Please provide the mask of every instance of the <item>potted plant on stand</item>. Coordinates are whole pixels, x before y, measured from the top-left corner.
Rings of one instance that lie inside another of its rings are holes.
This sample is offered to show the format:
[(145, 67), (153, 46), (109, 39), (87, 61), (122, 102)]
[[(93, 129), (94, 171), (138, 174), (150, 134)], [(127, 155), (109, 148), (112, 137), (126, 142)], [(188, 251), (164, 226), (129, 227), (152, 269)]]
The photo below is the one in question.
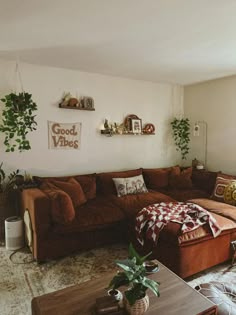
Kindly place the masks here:
[(124, 304), (126, 309), (129, 314), (134, 315), (141, 315), (145, 313), (149, 306), (149, 298), (146, 292), (148, 288), (157, 296), (159, 296), (159, 282), (153, 280), (146, 277), (146, 269), (144, 263), (147, 258), (151, 253), (141, 258), (130, 243), (129, 250), (129, 258), (124, 260), (117, 260), (116, 263), (123, 271), (118, 271), (118, 273), (114, 276), (109, 285), (109, 288), (115, 290), (122, 286), (128, 286), (128, 290), (124, 291)]

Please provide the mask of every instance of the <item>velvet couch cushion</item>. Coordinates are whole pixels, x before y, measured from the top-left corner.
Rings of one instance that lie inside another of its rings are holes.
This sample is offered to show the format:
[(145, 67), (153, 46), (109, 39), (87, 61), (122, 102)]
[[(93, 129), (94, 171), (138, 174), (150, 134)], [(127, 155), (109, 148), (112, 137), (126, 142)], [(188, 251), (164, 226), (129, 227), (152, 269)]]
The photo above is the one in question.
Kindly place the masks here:
[(171, 167), (167, 168), (160, 168), (146, 169), (142, 169), (144, 180), (147, 187), (148, 188), (152, 189), (157, 190), (161, 188), (164, 188), (168, 186), (168, 180)]
[(181, 171), (182, 170), (178, 167), (173, 167), (170, 172), (169, 179), (169, 187), (177, 189), (187, 189), (192, 188), (192, 178), (191, 180), (192, 174), (192, 167), (190, 167)]
[(130, 177), (137, 176), (142, 174), (142, 170), (141, 168), (139, 169), (131, 170), (116, 172), (108, 172), (98, 173), (97, 176), (97, 191), (103, 194), (107, 195), (112, 194), (116, 195), (116, 188), (114, 183), (112, 179), (115, 178), (125, 178)]
[(90, 200), (85, 204), (75, 209), (75, 217), (71, 224), (66, 226), (58, 225), (53, 226), (54, 232), (62, 234), (75, 233), (86, 231), (90, 231), (103, 228), (110, 225), (123, 221), (125, 217), (122, 211), (118, 207), (113, 205), (109, 198), (110, 197), (104, 198), (103, 196), (99, 196), (94, 199)]
[(158, 203), (163, 201), (165, 202), (172, 201), (174, 200), (170, 197), (159, 192), (150, 190), (149, 191), (148, 193), (143, 193), (135, 195), (128, 195), (120, 197), (115, 196), (111, 195), (110, 197), (111, 202), (122, 210), (126, 218), (130, 218), (135, 216), (142, 208), (147, 206), (151, 204)]
[(192, 181), (193, 185), (197, 188), (205, 191), (210, 194), (212, 194), (215, 184), (218, 173), (218, 172), (209, 171), (203, 170), (193, 170), (192, 175)]
[(83, 175), (79, 175), (73, 176), (80, 184), (87, 199), (92, 199), (96, 197), (96, 175), (95, 173), (93, 174)]
[(70, 197), (75, 208), (80, 206), (86, 202), (87, 200), (83, 191), (80, 184), (73, 178), (69, 178), (69, 180), (64, 182), (63, 181), (51, 180), (50, 183), (67, 193)]
[(87, 199), (92, 199), (96, 197), (96, 173), (92, 173), (94, 174), (76, 175), (70, 176), (50, 177), (46, 177), (34, 176), (33, 178), (38, 185), (40, 186), (45, 180), (48, 181), (56, 180), (57, 181), (63, 181), (63, 182), (67, 181), (71, 178), (74, 177), (80, 184)]
[(214, 213), (227, 218), (235, 222), (236, 222), (236, 208), (235, 206), (224, 203), (209, 199), (210, 198), (199, 198), (195, 199), (192, 199), (188, 201), (195, 203), (204, 208), (212, 213)]
[(54, 185), (48, 182), (44, 182), (41, 186), (40, 189), (46, 194), (50, 201), (50, 212), (52, 220), (54, 223), (58, 223), (60, 225), (65, 225), (69, 223), (74, 220), (75, 216), (75, 212), (73, 204), (71, 199), (69, 195), (65, 192), (59, 189), (55, 189)]
[(196, 198), (209, 198), (210, 194), (203, 190), (197, 189), (193, 187), (194, 188), (188, 189), (181, 189), (169, 188), (161, 190), (162, 193), (166, 194), (174, 199), (178, 201), (183, 201), (183, 202), (189, 199)]

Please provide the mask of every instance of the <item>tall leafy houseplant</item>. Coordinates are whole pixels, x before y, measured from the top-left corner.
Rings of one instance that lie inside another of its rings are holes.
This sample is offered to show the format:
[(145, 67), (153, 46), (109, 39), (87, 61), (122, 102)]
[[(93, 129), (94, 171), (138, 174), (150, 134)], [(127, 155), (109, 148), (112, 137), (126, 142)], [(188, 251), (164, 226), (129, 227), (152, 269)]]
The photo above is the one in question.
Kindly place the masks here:
[(124, 260), (117, 260), (116, 263), (123, 271), (119, 271), (113, 278), (110, 283), (109, 288), (112, 288), (113, 290), (117, 289), (121, 286), (128, 286), (128, 290), (125, 291), (125, 296), (128, 302), (131, 306), (135, 304), (136, 301), (140, 299), (145, 297), (148, 287), (156, 296), (159, 296), (159, 282), (153, 280), (146, 277), (146, 269), (144, 263), (147, 258), (151, 253), (141, 258), (130, 243), (129, 250), (129, 257)]
[(189, 152), (190, 132), (190, 125), (189, 120), (188, 118), (184, 118), (180, 119), (174, 118), (174, 119), (171, 123), (174, 140), (175, 144), (177, 148), (175, 149), (178, 151), (180, 151), (181, 155), (182, 160), (186, 159), (187, 156)]
[(16, 186), (16, 179), (18, 175), (19, 171), (19, 170), (14, 171), (7, 175), (6, 174), (3, 168), (3, 163), (4, 162), (0, 163), (0, 240), (5, 238), (4, 237), (4, 229), (5, 231), (4, 223), (5, 219), (12, 213), (13, 205), (14, 202), (12, 197), (11, 199), (11, 193), (14, 189)]
[(12, 172), (7, 176), (3, 168), (3, 161), (0, 165), (0, 194), (3, 193), (7, 193), (12, 189), (13, 189), (16, 184), (16, 179), (19, 173), (19, 172), (18, 168), (17, 170)]
[(12, 152), (16, 150), (22, 151), (31, 149), (29, 141), (27, 138), (27, 134), (32, 131), (36, 130), (36, 125), (35, 116), (37, 116), (32, 114), (37, 110), (37, 105), (32, 99), (32, 95), (25, 92), (17, 93), (10, 93), (0, 100), (5, 104), (5, 108), (2, 113), (3, 118), (0, 127), (1, 132), (5, 133), (5, 138), (4, 143), (6, 147), (6, 152)]

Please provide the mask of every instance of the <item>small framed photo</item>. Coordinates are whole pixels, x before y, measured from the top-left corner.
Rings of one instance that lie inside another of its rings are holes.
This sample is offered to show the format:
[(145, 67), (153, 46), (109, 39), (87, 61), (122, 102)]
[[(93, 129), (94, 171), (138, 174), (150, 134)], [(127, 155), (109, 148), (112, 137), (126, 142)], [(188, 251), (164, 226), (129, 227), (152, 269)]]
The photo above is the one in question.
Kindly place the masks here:
[(142, 120), (140, 119), (131, 119), (131, 132), (137, 134), (141, 134), (142, 132)]
[(84, 97), (84, 107), (87, 109), (94, 109), (94, 102), (93, 98), (89, 97)]
[(86, 109), (89, 110), (94, 110), (94, 101), (92, 97), (82, 97), (80, 100), (80, 108)]

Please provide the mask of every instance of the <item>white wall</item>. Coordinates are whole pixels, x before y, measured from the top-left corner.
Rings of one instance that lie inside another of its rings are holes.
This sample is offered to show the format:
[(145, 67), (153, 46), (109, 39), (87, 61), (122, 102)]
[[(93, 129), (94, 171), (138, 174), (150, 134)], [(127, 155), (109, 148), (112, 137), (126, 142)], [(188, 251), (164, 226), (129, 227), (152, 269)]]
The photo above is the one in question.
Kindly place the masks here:
[[(24, 90), (33, 94), (33, 99), (38, 105), (37, 119), (38, 125), (37, 131), (30, 134), (31, 150), (24, 152), (5, 153), (3, 142), (4, 137), (0, 134), (0, 161), (4, 162), (5, 167), (12, 169), (18, 168), (36, 175), (56, 175), (93, 172), (128, 169), (139, 167), (157, 167), (172, 165), (178, 163), (180, 155), (176, 152), (170, 132), (170, 121), (173, 117), (182, 113), (183, 109), (183, 87), (164, 84), (160, 84), (76, 71), (38, 66), (21, 63), (20, 68)], [(61, 122), (82, 122), (81, 150), (48, 150), (48, 139), (47, 120)], [(120, 136), (108, 137), (100, 135), (98, 128), (106, 118), (113, 122), (122, 122), (127, 114), (136, 114), (142, 119), (143, 123), (153, 123), (156, 127), (156, 136)], [(63, 109), (58, 108), (58, 104), (64, 91), (70, 92), (75, 96), (87, 95), (93, 97), (95, 101), (95, 112)], [(0, 60), (0, 95), (3, 96), (11, 91), (20, 91), (20, 85), (15, 73), (15, 62)], [(4, 103), (0, 103), (1, 109)]]
[[(207, 163), (208, 169), (215, 170), (220, 170), (232, 174), (236, 174), (236, 148), (235, 144), (236, 132), (236, 76), (229, 77), (184, 87), (184, 108), (185, 116), (190, 118), (192, 122), (199, 120), (206, 122), (208, 127), (207, 138), (208, 142), (207, 147)], [(204, 159), (204, 133), (200, 137), (192, 137), (192, 148), (190, 158)]]

